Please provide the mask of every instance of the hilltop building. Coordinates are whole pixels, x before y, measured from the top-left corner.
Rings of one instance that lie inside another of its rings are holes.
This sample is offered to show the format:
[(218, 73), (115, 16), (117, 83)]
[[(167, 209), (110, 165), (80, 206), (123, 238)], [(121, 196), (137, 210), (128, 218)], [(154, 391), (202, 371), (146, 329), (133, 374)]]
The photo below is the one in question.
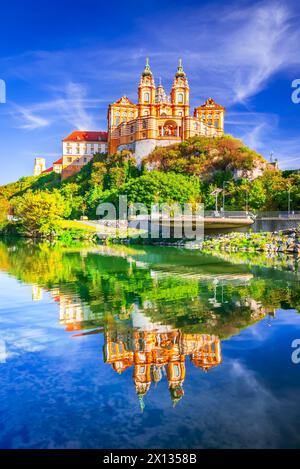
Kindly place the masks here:
[(35, 158), (34, 169), (34, 176), (38, 176), (46, 170), (46, 162), (45, 158), (41, 158), (37, 157), (39, 158)]
[(62, 179), (65, 179), (79, 172), (93, 157), (95, 153), (107, 153), (107, 147), (108, 133), (104, 131), (75, 131), (62, 140), (62, 155), (59, 159), (55, 161), (51, 167), (46, 169), (44, 158), (35, 158), (34, 175), (37, 176), (43, 173), (55, 172), (62, 175)]
[(88, 163), (93, 157), (95, 153), (107, 153), (107, 139), (108, 135), (107, 132), (99, 131), (100, 132), (92, 131), (75, 131), (63, 140), (62, 171), (62, 179), (65, 179), (80, 171), (82, 167)]
[(138, 162), (152, 151), (157, 146), (166, 146), (187, 139), (192, 136), (203, 135), (211, 137), (222, 135), (224, 131), (224, 116), (225, 108), (215, 102), (212, 98), (208, 98), (204, 104), (195, 108), (192, 117), (190, 113), (190, 107), (189, 100), (190, 90), (187, 78), (180, 60), (174, 79), (170, 95), (167, 95), (160, 81), (157, 87), (147, 58), (144, 71), (142, 72), (138, 89), (138, 103), (136, 104), (124, 96), (114, 103), (109, 105), (108, 112), (108, 150), (110, 154), (126, 149), (131, 151)]
[(141, 75), (138, 90), (138, 103), (133, 103), (126, 95), (109, 105), (107, 117), (108, 121), (108, 131), (75, 131), (62, 140), (62, 157), (53, 163), (52, 167), (45, 169), (45, 160), (37, 157), (33, 174), (38, 175), (44, 172), (55, 172), (61, 174), (63, 180), (78, 172), (92, 159), (95, 153), (107, 153), (111, 154), (125, 149), (131, 151), (139, 164), (156, 146), (165, 146), (185, 140), (191, 137), (201, 135), (211, 137), (222, 135), (224, 131), (224, 118), (225, 108), (209, 98), (201, 105), (194, 109), (193, 115), (190, 115), (190, 90), (188, 81), (180, 58), (170, 94), (168, 96), (160, 80), (157, 87), (147, 58), (144, 70)]

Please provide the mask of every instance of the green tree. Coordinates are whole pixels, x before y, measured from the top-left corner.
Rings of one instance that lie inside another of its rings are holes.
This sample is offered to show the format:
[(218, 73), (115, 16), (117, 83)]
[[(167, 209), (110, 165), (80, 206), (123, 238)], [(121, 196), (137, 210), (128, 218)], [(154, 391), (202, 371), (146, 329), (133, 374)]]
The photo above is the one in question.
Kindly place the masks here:
[(48, 236), (59, 230), (59, 222), (64, 216), (69, 215), (69, 208), (65, 200), (58, 191), (49, 192), (43, 191), (45, 192), (27, 192), (24, 196), (14, 199), (13, 204), (14, 214), (18, 219), (18, 223), (22, 232), (28, 235), (36, 237), (45, 235)]
[(0, 230), (4, 228), (7, 223), (7, 218), (9, 214), (11, 209), (10, 204), (7, 199), (3, 197), (0, 194)]

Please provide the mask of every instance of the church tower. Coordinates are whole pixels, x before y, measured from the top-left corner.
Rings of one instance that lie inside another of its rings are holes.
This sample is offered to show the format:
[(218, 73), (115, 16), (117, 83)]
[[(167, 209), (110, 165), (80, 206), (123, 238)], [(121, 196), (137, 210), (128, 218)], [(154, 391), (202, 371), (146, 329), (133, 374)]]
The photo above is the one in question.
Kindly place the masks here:
[(147, 57), (145, 67), (143, 72), (141, 76), (140, 83), (138, 89), (138, 113), (139, 117), (148, 116), (155, 116), (155, 98), (156, 90), (153, 75), (149, 64), (149, 60)]
[(46, 170), (46, 162), (44, 158), (35, 158), (34, 171), (34, 176), (39, 176), (42, 172)]
[(182, 61), (183, 60), (179, 59), (179, 64), (175, 75), (173, 84), (171, 92), (171, 101), (173, 109), (173, 116), (180, 117), (184, 117), (189, 116), (189, 86), (187, 78), (182, 65)]

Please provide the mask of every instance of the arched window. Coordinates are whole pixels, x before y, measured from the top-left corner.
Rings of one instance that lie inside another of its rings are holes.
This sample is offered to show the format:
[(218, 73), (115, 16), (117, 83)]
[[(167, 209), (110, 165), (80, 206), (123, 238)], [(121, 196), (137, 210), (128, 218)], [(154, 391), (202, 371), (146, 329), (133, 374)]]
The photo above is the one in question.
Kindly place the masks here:
[(144, 95), (144, 100), (145, 102), (149, 102), (150, 100), (150, 93), (149, 92), (145, 92)]
[(149, 111), (147, 110), (145, 110), (143, 114), (145, 115), (143, 116), (148, 116), (149, 115)]
[(175, 364), (173, 370), (174, 368), (174, 377), (177, 378), (180, 376), (180, 372), (179, 367), (177, 364)]
[(182, 104), (183, 102), (183, 93), (178, 93), (177, 99), (179, 104)]
[(116, 117), (116, 125), (119, 125), (120, 121), (120, 120), (119, 116), (117, 119)]

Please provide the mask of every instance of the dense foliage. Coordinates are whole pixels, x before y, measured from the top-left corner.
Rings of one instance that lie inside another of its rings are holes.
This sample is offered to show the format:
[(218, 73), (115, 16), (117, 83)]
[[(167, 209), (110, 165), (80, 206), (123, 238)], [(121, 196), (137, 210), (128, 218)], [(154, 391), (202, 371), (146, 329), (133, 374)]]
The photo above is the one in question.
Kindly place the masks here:
[[(35, 218), (38, 213), (41, 214), (51, 193), (59, 206), (65, 210), (58, 210), (55, 203), (48, 205), (44, 216), (45, 226), (32, 227), (31, 221), (29, 231), (36, 229), (43, 233), (49, 233), (53, 228), (52, 221), (57, 216), (64, 218), (77, 219), (84, 214), (92, 219), (96, 218), (96, 208), (101, 201), (111, 201), (116, 202), (119, 195), (127, 194), (129, 202), (141, 202), (149, 205), (153, 203), (192, 202), (203, 202), (206, 210), (214, 209), (215, 199), (210, 193), (217, 187), (224, 188), (225, 202), (225, 209), (232, 210), (287, 210), (289, 198), (291, 210), (300, 210), (300, 174), (296, 171), (276, 171), (271, 169), (261, 156), (245, 146), (241, 141), (228, 136), (215, 138), (195, 137), (175, 145), (157, 148), (146, 159), (142, 168), (138, 169), (134, 159), (127, 150), (113, 155), (99, 154), (77, 174), (61, 182), (59, 174), (47, 173), (37, 177), (23, 177), (17, 182), (0, 187), (0, 231), (6, 225), (8, 214), (23, 214), (27, 203), (26, 225), (31, 217)], [(263, 174), (252, 182), (246, 177), (236, 178), (235, 170), (250, 171), (258, 167), (264, 168)], [(34, 197), (41, 202), (33, 203)], [(220, 195), (219, 205), (222, 199)], [(30, 216), (29, 210), (33, 212)]]
[(227, 135), (215, 138), (205, 137), (194, 137), (182, 142), (166, 147), (158, 147), (145, 159), (145, 163), (162, 171), (168, 171), (199, 176), (203, 179), (210, 179), (211, 175), (219, 171), (226, 172), (230, 172), (234, 170), (252, 170), (256, 164), (264, 165), (266, 162), (259, 154), (245, 146), (242, 141)]

